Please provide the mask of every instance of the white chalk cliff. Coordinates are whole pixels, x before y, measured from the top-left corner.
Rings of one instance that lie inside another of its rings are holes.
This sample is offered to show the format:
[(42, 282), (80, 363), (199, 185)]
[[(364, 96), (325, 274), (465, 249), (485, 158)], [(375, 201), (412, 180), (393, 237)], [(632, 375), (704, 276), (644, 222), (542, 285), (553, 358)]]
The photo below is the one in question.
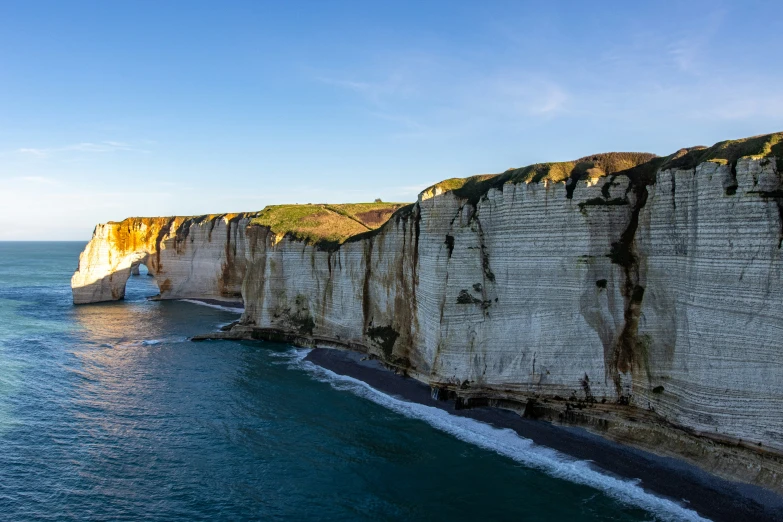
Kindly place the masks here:
[(383, 226), (337, 244), (306, 240), (252, 222), (255, 213), (187, 218), (136, 218), (98, 226), (71, 281), (75, 304), (120, 299), (133, 266), (144, 263), (159, 283), (161, 298), (243, 299), (246, 312), (227, 337), (284, 340), (301, 344), (344, 347), (372, 354), (404, 373), (430, 384), (436, 393), (456, 399), (461, 406), (491, 404), (564, 423), (579, 423), (613, 438), (693, 460), (712, 471), (783, 491), (783, 162), (783, 133), (683, 151), (664, 159), (641, 155), (607, 155), (513, 171), (497, 176), (445, 182), (423, 192), (415, 204), (398, 210)]
[(123, 299), (128, 277), (142, 264), (147, 267), (148, 273), (156, 277), (162, 299), (203, 298), (231, 301), (242, 301), (240, 292), (245, 270), (245, 229), (254, 214), (222, 214), (194, 217), (148, 218), (133, 218), (96, 225), (92, 239), (80, 256), (78, 268), (71, 280), (74, 304), (82, 304)]

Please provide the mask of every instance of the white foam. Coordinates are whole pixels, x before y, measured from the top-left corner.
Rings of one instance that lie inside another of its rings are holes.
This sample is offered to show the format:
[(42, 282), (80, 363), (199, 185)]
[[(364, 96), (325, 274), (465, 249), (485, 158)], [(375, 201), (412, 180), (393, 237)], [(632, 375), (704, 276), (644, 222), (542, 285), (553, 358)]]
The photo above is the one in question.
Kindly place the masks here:
[(228, 321), (230, 322), (220, 323), (215, 326), (215, 328), (219, 331), (226, 327), (235, 323), (237, 321)]
[(111, 344), (102, 344), (101, 346), (109, 348), (117, 348), (139, 346), (155, 346), (164, 343), (178, 343), (187, 341), (188, 337), (177, 336), (173, 337), (169, 337), (161, 339), (145, 339), (127, 340), (119, 342), (115, 345)]
[(501, 429), (473, 419), (452, 415), (441, 409), (399, 399), (383, 393), (360, 380), (348, 376), (340, 375), (304, 360), (309, 350), (305, 349), (293, 349), (280, 355), (287, 356), (291, 367), (304, 370), (317, 380), (328, 383), (337, 390), (348, 391), (392, 410), (407, 417), (421, 420), (464, 441), (506, 456), (526, 466), (538, 469), (554, 477), (595, 488), (618, 501), (644, 509), (653, 513), (660, 519), (670, 521), (703, 521), (708, 520), (676, 502), (647, 492), (639, 485), (639, 481), (614, 477), (592, 467), (589, 461), (575, 459), (555, 450), (535, 444), (531, 440), (520, 436), (513, 429)]
[(244, 309), (237, 307), (232, 307), (210, 303), (192, 299), (179, 299), (182, 301), (190, 303), (208, 307), (230, 312), (240, 314), (244, 313)]

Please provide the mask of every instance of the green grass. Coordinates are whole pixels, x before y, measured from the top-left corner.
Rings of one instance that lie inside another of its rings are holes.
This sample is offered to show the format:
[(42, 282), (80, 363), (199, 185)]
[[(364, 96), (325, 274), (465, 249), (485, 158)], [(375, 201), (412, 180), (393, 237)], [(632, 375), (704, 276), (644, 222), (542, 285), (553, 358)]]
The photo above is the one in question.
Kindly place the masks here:
[(776, 157), (778, 161), (778, 169), (781, 170), (783, 159), (783, 132), (756, 136), (741, 139), (722, 141), (710, 147), (699, 146), (681, 150), (671, 156), (669, 161), (664, 164), (662, 168), (671, 169), (690, 169), (703, 162), (712, 162), (735, 165), (738, 159), (748, 157), (756, 159)]
[[(425, 189), (424, 193), (438, 189), (449, 191), (475, 205), (491, 188), (500, 188), (507, 183), (566, 182), (567, 197), (571, 196), (578, 180), (620, 175), (628, 176), (634, 184), (648, 185), (655, 182), (656, 172), (662, 168), (688, 169), (707, 161), (734, 165), (739, 158), (750, 157), (758, 159), (776, 157), (778, 170), (783, 172), (783, 132), (721, 142), (709, 147), (695, 147), (681, 150), (667, 157), (658, 157), (650, 153), (617, 152), (592, 155), (572, 161), (535, 164), (493, 175), (479, 175), (466, 178), (450, 178)], [(273, 233), (281, 237), (287, 236), (312, 243), (322, 248), (333, 249), (347, 241), (357, 241), (373, 236), (381, 226), (393, 217), (397, 219), (406, 218), (415, 209), (413, 204), (375, 202), (377, 203), (284, 205), (270, 206), (257, 213), (245, 213), (240, 215), (253, 218), (250, 224), (268, 227)], [(178, 228), (189, 221), (196, 224), (220, 218), (235, 219), (241, 214), (212, 214), (203, 216), (178, 217), (173, 225)], [(605, 184), (603, 198), (596, 198), (582, 203), (581, 207), (589, 205), (614, 205), (625, 204), (625, 200), (609, 199), (609, 184)], [(159, 221), (166, 218), (128, 218), (127, 226), (144, 221), (151, 228), (163, 226)], [(118, 237), (118, 241), (126, 243), (129, 238)]]
[(612, 152), (587, 156), (574, 161), (553, 163), (542, 163), (508, 171), (511, 180), (516, 183), (523, 182), (527, 183), (544, 181), (563, 182), (573, 178), (582, 179), (597, 178), (617, 173), (637, 166), (647, 162), (656, 157), (654, 154), (646, 153), (622, 152)]
[[(275, 234), (282, 238), (286, 236), (305, 241), (326, 249), (334, 249), (350, 238), (361, 237), (373, 233), (401, 209), (409, 209), (410, 205), (399, 203), (374, 202), (376, 203), (283, 205), (269, 206), (258, 212), (221, 214), (151, 218), (133, 217), (120, 222), (109, 222), (117, 225), (113, 240), (120, 245), (134, 245), (140, 241), (149, 243), (161, 228), (167, 225), (173, 219), (172, 225), (179, 239), (187, 236), (190, 225), (199, 225), (222, 218), (230, 220), (242, 217), (251, 217), (250, 225), (266, 226)], [(145, 237), (140, 237), (132, 232), (134, 227), (141, 224), (147, 225)]]
[(268, 227), (272, 233), (282, 237), (288, 236), (311, 243), (323, 248), (335, 248), (353, 236), (375, 230), (388, 220), (394, 212), (405, 205), (400, 203), (360, 203), (358, 204), (317, 204), (268, 206), (260, 212), (251, 220), (250, 224)]
[(563, 182), (573, 180), (569, 187), (575, 187), (575, 181), (583, 179), (592, 179), (618, 173), (646, 163), (657, 157), (653, 154), (647, 153), (622, 152), (624, 153), (606, 153), (593, 155), (567, 162), (540, 163), (520, 168), (508, 170), (502, 174), (473, 176), (468, 178), (451, 178), (426, 189), (431, 191), (438, 187), (445, 191), (451, 191), (458, 197), (475, 204), (492, 188), (500, 188), (506, 183), (536, 183), (544, 181), (553, 182)]
[(474, 184), (496, 177), (498, 174), (484, 174), (482, 175), (478, 175), (465, 178), (449, 178), (433, 185), (424, 190), (425, 193), (439, 189), (444, 192), (453, 191), (463, 188), (467, 184)]
[(734, 165), (739, 158), (748, 157), (758, 159), (776, 157), (779, 171), (783, 172), (783, 132), (770, 134), (720, 142), (708, 148), (702, 146), (682, 149), (667, 157), (659, 157), (650, 153), (618, 152), (598, 154), (566, 162), (541, 163), (509, 170), (501, 174), (476, 176), (465, 178), (450, 178), (425, 189), (425, 193), (439, 188), (444, 191), (451, 191), (456, 196), (474, 205), (493, 188), (501, 189), (505, 183), (567, 182), (567, 194), (570, 199), (577, 181), (621, 174), (629, 177), (635, 182), (647, 185), (655, 182), (656, 172), (660, 169), (688, 169), (707, 161)]

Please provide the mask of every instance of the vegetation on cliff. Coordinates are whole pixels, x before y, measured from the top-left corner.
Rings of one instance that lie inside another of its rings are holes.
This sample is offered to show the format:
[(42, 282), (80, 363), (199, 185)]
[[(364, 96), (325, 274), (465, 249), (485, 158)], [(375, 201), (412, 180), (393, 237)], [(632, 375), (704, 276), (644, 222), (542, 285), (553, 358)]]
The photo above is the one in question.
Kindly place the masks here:
[(250, 224), (268, 227), (276, 235), (281, 237), (288, 236), (315, 244), (321, 247), (337, 247), (351, 237), (377, 229), (389, 219), (394, 212), (405, 205), (401, 203), (391, 203), (377, 202), (375, 203), (340, 204), (331, 205), (327, 204), (285, 205), (268, 206), (251, 220)]
[(569, 198), (576, 181), (583, 179), (595, 179), (625, 171), (649, 162), (657, 157), (653, 154), (630, 152), (612, 152), (587, 156), (573, 161), (541, 163), (508, 170), (502, 174), (475, 176), (463, 179), (453, 178), (429, 187), (427, 192), (438, 188), (444, 191), (452, 191), (456, 196), (474, 204), (492, 188), (500, 188), (506, 183), (567, 182)]
[[(690, 169), (703, 162), (714, 162), (733, 165), (741, 158), (777, 158), (778, 171), (783, 171), (783, 132), (776, 133), (720, 142), (710, 147), (700, 146), (682, 149), (668, 156), (660, 157), (650, 153), (630, 152), (614, 152), (591, 155), (573, 161), (540, 163), (508, 170), (500, 174), (486, 174), (463, 178), (449, 178), (429, 187), (422, 192), (429, 196), (444, 192), (450, 192), (474, 205), (493, 188), (501, 189), (505, 183), (566, 183), (567, 198), (571, 198), (579, 180), (595, 180), (607, 176), (628, 176), (634, 186), (646, 186), (655, 182), (656, 172), (661, 169)], [(315, 244), (322, 248), (333, 249), (347, 241), (361, 240), (372, 235), (394, 215), (402, 217), (412, 211), (413, 206), (400, 203), (378, 203), (282, 205), (270, 206), (257, 213), (249, 214), (217, 214), (172, 218), (129, 218), (117, 224), (115, 241), (122, 249), (133, 248), (137, 242), (149, 242), (157, 232), (169, 226), (185, 231), (191, 225), (222, 218), (231, 220), (239, 216), (252, 217), (251, 225), (267, 226), (278, 237), (289, 237)], [(624, 198), (609, 199), (609, 183), (604, 188), (603, 196), (580, 203), (580, 209), (593, 205), (628, 204)], [(135, 229), (140, 227), (144, 229), (140, 237)]]
[(779, 171), (783, 169), (783, 131), (771, 134), (755, 136), (741, 139), (722, 141), (710, 147), (699, 146), (681, 150), (674, 154), (662, 167), (666, 169), (690, 169), (703, 162), (713, 162), (732, 165), (736, 163), (738, 159), (746, 157), (757, 159), (776, 157)]
[(455, 196), (475, 204), (493, 188), (501, 188), (506, 183), (566, 182), (567, 193), (570, 198), (578, 180), (595, 179), (611, 175), (625, 175), (644, 184), (654, 183), (656, 170), (662, 169), (690, 169), (703, 162), (714, 162), (734, 165), (739, 158), (777, 158), (778, 169), (783, 172), (783, 132), (720, 142), (710, 147), (700, 146), (682, 149), (666, 157), (659, 157), (651, 153), (619, 152), (604, 153), (584, 157), (573, 161), (541, 163), (508, 170), (501, 174), (491, 175), (481, 175), (464, 178), (449, 178), (425, 189), (424, 193), (433, 194), (438, 188), (440, 192), (453, 192)]

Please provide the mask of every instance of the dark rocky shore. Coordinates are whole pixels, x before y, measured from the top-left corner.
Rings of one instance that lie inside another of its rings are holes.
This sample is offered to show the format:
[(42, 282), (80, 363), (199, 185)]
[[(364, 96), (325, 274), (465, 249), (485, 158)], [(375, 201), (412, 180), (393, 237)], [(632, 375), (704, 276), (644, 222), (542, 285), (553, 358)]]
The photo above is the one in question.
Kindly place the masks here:
[(783, 498), (771, 491), (755, 486), (728, 481), (709, 474), (692, 465), (670, 458), (615, 443), (576, 427), (555, 426), (551, 423), (524, 418), (512, 411), (487, 407), (456, 410), (454, 401), (439, 400), (432, 397), (430, 387), (418, 381), (395, 374), (376, 360), (359, 353), (336, 349), (316, 348), (307, 355), (306, 360), (339, 374), (359, 379), (380, 391), (409, 401), (439, 408), (455, 415), (471, 418), (501, 428), (511, 428), (521, 436), (579, 459), (591, 461), (600, 469), (622, 477), (640, 479), (642, 487), (656, 494), (681, 502), (701, 515), (717, 521), (783, 521)]

